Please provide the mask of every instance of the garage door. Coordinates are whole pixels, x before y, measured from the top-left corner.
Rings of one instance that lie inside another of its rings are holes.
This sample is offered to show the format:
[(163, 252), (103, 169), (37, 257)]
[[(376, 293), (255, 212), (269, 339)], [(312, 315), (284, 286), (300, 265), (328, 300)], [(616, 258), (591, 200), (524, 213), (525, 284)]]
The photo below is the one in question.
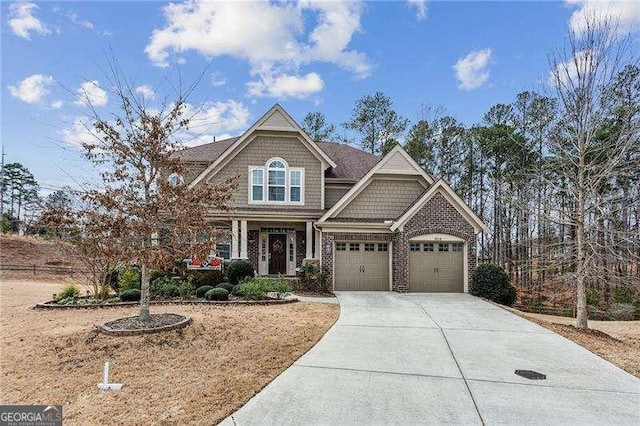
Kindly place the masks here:
[(334, 271), (335, 281), (335, 290), (350, 291), (389, 291), (389, 243), (369, 243), (345, 241), (335, 243), (335, 267)]
[(428, 242), (426, 243), (409, 243), (409, 291), (414, 292), (464, 292), (464, 256), (462, 243)]

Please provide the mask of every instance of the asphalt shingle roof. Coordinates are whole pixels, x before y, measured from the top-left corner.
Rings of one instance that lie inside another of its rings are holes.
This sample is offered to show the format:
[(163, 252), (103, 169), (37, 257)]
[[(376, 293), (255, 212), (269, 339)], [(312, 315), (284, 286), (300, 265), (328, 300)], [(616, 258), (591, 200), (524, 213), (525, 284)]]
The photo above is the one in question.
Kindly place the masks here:
[[(333, 142), (320, 142), (316, 144), (336, 163), (336, 167), (329, 171), (326, 177), (356, 180), (360, 179), (379, 161), (381, 157), (368, 153), (351, 146), (345, 144)], [(238, 138), (236, 137), (222, 140), (185, 149), (174, 154), (186, 162), (190, 162), (211, 163), (226, 151)]]

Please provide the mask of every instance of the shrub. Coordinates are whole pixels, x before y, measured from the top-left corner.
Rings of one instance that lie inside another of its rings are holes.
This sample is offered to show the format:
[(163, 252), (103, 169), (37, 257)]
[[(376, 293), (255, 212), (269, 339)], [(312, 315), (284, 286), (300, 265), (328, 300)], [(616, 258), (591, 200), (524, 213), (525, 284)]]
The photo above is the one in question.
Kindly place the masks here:
[(234, 285), (232, 289), (231, 294), (239, 296), (243, 296), (242, 291), (242, 284), (236, 284), (238, 285)]
[(229, 292), (223, 288), (213, 288), (211, 289), (205, 293), (205, 299), (208, 300), (224, 301), (228, 300)]
[(170, 275), (166, 272), (162, 270), (160, 270), (154, 269), (149, 272), (149, 281), (152, 282), (157, 279), (163, 277)]
[(634, 303), (637, 296), (637, 291), (635, 287), (631, 286), (626, 286), (622, 287), (616, 287), (614, 290), (613, 297), (612, 299), (613, 303), (630, 304)]
[(191, 280), (187, 279), (180, 282), (178, 286), (178, 292), (179, 296), (183, 297), (188, 296), (193, 294), (195, 290), (195, 288)]
[(255, 270), (250, 262), (246, 260), (234, 260), (229, 266), (228, 270), (228, 274), (229, 282), (234, 285), (239, 283), (248, 277), (253, 278), (255, 274)]
[(498, 265), (486, 263), (478, 266), (473, 276), (470, 291), (472, 295), (483, 297), (498, 303), (510, 306), (515, 302), (517, 294), (515, 288), (510, 284), (508, 276), (504, 269)]
[(196, 290), (196, 296), (199, 298), (203, 298), (208, 291), (214, 288), (214, 287), (207, 285), (203, 285), (205, 286), (198, 287)]
[(305, 263), (302, 267), (300, 278), (302, 288), (309, 291), (314, 291), (322, 293), (326, 293), (330, 292), (329, 273), (328, 269), (324, 266), (320, 267), (311, 263)]
[(217, 285), (216, 288), (223, 288), (229, 292), (230, 293), (232, 293), (232, 291), (235, 286), (233, 284), (226, 282), (224, 282)]
[(591, 290), (587, 290), (586, 293), (587, 305), (590, 306), (598, 307), (599, 305), (599, 295), (597, 291), (598, 290), (592, 289)]
[(635, 319), (636, 310), (634, 305), (630, 303), (613, 303), (607, 313), (613, 320), (617, 320), (626, 321)]
[(130, 289), (122, 292), (121, 292), (119, 297), (121, 301), (126, 302), (128, 302), (139, 301), (141, 297), (141, 293), (140, 290), (136, 289)]
[(174, 284), (170, 276), (163, 276), (154, 280), (150, 282), (150, 292), (153, 297), (160, 296), (162, 295), (163, 289), (166, 286)]
[(156, 279), (150, 285), (150, 292), (153, 297), (163, 297), (167, 298), (180, 296), (185, 294), (189, 294), (192, 290), (192, 285), (188, 283), (189, 287), (182, 287), (186, 282), (179, 282), (177, 285), (172, 278), (168, 276), (164, 276)]
[(214, 287), (226, 280), (222, 271), (215, 270), (207, 271), (195, 271), (191, 270), (193, 271), (189, 271), (188, 276), (192, 281), (196, 289), (197, 288), (207, 285)]
[(131, 289), (140, 289), (140, 275), (138, 269), (134, 267), (130, 266), (120, 272), (118, 279), (118, 291), (125, 291)]
[(72, 298), (70, 299), (76, 298), (80, 296), (80, 289), (76, 285), (72, 283), (68, 283), (56, 296), (56, 302), (60, 302), (64, 299)]
[(269, 287), (269, 292), (273, 292), (276, 294), (276, 298), (281, 299), (291, 294), (292, 289), (290, 285), (283, 277), (280, 277), (276, 280), (272, 280), (271, 284)]
[(270, 284), (268, 278), (257, 278), (252, 280), (247, 281), (239, 285), (237, 291), (239, 295), (248, 299), (254, 300), (258, 300), (264, 298), (265, 293), (269, 292)]

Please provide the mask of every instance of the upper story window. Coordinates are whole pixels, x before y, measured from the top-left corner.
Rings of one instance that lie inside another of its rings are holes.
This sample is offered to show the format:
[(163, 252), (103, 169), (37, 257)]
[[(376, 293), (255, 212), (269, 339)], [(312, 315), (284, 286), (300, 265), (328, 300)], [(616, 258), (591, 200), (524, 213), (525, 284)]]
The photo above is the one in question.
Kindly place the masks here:
[(177, 173), (172, 173), (167, 179), (167, 181), (171, 187), (175, 188), (176, 187), (184, 184), (184, 178), (180, 175)]
[(304, 205), (304, 168), (290, 168), (286, 161), (280, 158), (273, 158), (266, 162), (264, 166), (251, 166), (249, 169), (249, 203), (278, 204), (291, 204)]

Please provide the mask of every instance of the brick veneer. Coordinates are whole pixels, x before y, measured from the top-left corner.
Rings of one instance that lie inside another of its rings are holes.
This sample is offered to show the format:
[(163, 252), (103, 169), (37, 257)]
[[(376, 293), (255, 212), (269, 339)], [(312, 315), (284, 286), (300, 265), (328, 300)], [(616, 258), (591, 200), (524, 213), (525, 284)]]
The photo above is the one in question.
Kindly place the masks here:
[(296, 231), (296, 267), (300, 267), (305, 257), (306, 253), (306, 245), (304, 240), (306, 231)]
[(256, 271), (258, 270), (259, 250), (259, 230), (249, 230), (247, 234), (248, 240), (248, 253), (249, 259), (251, 263)]
[(405, 224), (402, 231), (393, 234), (385, 233), (322, 233), (322, 265), (328, 268), (332, 281), (333, 267), (333, 241), (390, 241), (392, 245), (392, 290), (400, 292), (409, 292), (408, 240), (413, 237), (426, 234), (438, 233), (452, 235), (466, 240), (468, 244), (468, 276), (470, 280), (475, 269), (475, 236), (474, 229), (466, 220), (447, 200), (443, 195), (437, 194)]

